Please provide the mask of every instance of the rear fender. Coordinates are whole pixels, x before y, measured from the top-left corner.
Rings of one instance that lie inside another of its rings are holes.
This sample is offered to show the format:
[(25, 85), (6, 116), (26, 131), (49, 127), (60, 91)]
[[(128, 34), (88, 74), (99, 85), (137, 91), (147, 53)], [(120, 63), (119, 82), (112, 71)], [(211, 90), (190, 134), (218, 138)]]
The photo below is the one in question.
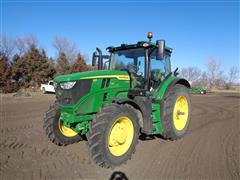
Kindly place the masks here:
[(171, 76), (169, 77), (163, 81), (163, 82), (159, 88), (153, 96), (155, 101), (161, 101), (164, 97), (169, 89), (171, 89), (174, 85), (179, 84), (181, 84), (187, 87), (188, 88), (190, 88), (191, 87), (189, 82), (185, 79), (181, 78), (176, 78), (175, 76)]
[(182, 78), (178, 78), (174, 76), (169, 76), (169, 77), (165, 79), (159, 88), (153, 96), (153, 103), (159, 104), (160, 106), (160, 108), (158, 112), (155, 111), (155, 114), (158, 114), (159, 122), (161, 124), (156, 123), (156, 125), (154, 126), (159, 127), (154, 129), (158, 129), (160, 130), (153, 132), (156, 134), (162, 133), (163, 121), (163, 108), (165, 97), (167, 96), (168, 92), (171, 88), (177, 84), (181, 84), (187, 87), (188, 88), (190, 88), (190, 83), (186, 80)]

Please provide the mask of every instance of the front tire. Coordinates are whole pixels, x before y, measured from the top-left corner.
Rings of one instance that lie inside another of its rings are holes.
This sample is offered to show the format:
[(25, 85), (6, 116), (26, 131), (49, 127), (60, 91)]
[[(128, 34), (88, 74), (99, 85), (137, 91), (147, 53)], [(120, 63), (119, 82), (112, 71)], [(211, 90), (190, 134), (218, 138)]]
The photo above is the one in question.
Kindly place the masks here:
[(191, 102), (189, 93), (188, 88), (183, 85), (179, 84), (177, 84), (170, 89), (169, 89), (166, 95), (162, 104), (162, 111), (163, 116), (162, 116), (164, 132), (163, 130), (163, 137), (167, 139), (174, 140), (181, 138), (185, 135), (188, 129), (190, 121), (191, 121)]
[(58, 105), (59, 104), (54, 103), (56, 104), (51, 105), (49, 109), (46, 113), (45, 115), (43, 128), (44, 128), (45, 133), (52, 143), (57, 144), (55, 145), (63, 146), (71, 144), (78, 142), (82, 140), (82, 137), (74, 131), (71, 129), (65, 126), (64, 126), (63, 122), (60, 118), (60, 111)]
[(129, 105), (125, 104), (126, 105), (111, 104), (102, 109), (99, 113), (97, 113), (95, 117), (91, 123), (90, 126), (89, 132), (87, 133), (88, 145), (90, 152), (92, 158), (98, 165), (106, 168), (113, 167), (117, 166), (125, 162), (130, 159), (135, 150), (136, 145), (138, 141), (140, 131), (140, 127), (138, 122), (137, 113), (135, 109)]

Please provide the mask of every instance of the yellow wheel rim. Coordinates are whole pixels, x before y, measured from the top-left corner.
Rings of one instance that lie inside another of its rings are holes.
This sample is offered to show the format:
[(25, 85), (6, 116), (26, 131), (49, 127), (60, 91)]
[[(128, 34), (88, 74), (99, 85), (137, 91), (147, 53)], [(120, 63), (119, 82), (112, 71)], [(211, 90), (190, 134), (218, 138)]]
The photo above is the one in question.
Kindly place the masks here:
[(62, 134), (67, 137), (73, 137), (77, 135), (77, 133), (70, 128), (65, 126), (64, 127), (63, 120), (62, 122), (59, 118), (59, 129)]
[(134, 127), (132, 122), (128, 117), (124, 116), (120, 117), (113, 123), (113, 124), (109, 132), (108, 143), (108, 147), (112, 155), (116, 156), (120, 156), (126, 153), (130, 147), (132, 143), (134, 136)]
[(180, 131), (184, 129), (186, 125), (188, 120), (189, 108), (188, 102), (185, 96), (179, 96), (176, 101), (174, 106), (173, 115), (173, 119), (175, 130), (176, 128), (179, 132)]

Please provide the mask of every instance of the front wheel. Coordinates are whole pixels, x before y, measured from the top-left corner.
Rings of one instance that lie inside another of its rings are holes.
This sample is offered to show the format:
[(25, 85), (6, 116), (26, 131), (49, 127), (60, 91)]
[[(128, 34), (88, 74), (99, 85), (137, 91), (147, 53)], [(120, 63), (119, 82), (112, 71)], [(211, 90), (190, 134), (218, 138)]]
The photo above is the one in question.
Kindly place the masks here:
[(59, 104), (54, 103), (56, 104), (51, 105), (49, 109), (46, 113), (45, 115), (43, 128), (47, 136), (50, 140), (51, 142), (60, 146), (64, 146), (66, 145), (75, 143), (80, 141), (83, 138), (81, 136), (70, 128), (66, 126), (63, 124), (63, 120), (60, 117), (60, 111), (58, 105)]
[(189, 93), (188, 88), (183, 85), (179, 84), (177, 84), (170, 89), (169, 89), (166, 95), (162, 105), (162, 116), (164, 131), (163, 130), (163, 135), (166, 139), (175, 140), (180, 138), (184, 136), (186, 133), (188, 129), (190, 120), (191, 120), (191, 102)]
[(94, 161), (99, 165), (106, 168), (113, 167), (117, 166), (127, 161), (131, 156), (135, 150), (136, 145), (139, 137), (140, 127), (138, 122), (137, 113), (135, 109), (129, 105), (125, 105), (111, 104), (102, 109), (99, 113), (97, 113), (93, 121), (91, 122), (89, 132), (87, 133), (88, 145), (91, 155)]

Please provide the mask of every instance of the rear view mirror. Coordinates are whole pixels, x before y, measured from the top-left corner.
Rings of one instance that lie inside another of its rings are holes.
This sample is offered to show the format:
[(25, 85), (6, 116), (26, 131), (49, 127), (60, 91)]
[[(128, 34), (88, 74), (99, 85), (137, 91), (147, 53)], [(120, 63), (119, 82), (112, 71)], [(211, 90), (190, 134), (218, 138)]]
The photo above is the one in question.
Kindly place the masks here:
[(157, 43), (157, 47), (156, 58), (158, 60), (162, 60), (164, 58), (165, 46), (165, 40), (157, 40), (156, 45)]

